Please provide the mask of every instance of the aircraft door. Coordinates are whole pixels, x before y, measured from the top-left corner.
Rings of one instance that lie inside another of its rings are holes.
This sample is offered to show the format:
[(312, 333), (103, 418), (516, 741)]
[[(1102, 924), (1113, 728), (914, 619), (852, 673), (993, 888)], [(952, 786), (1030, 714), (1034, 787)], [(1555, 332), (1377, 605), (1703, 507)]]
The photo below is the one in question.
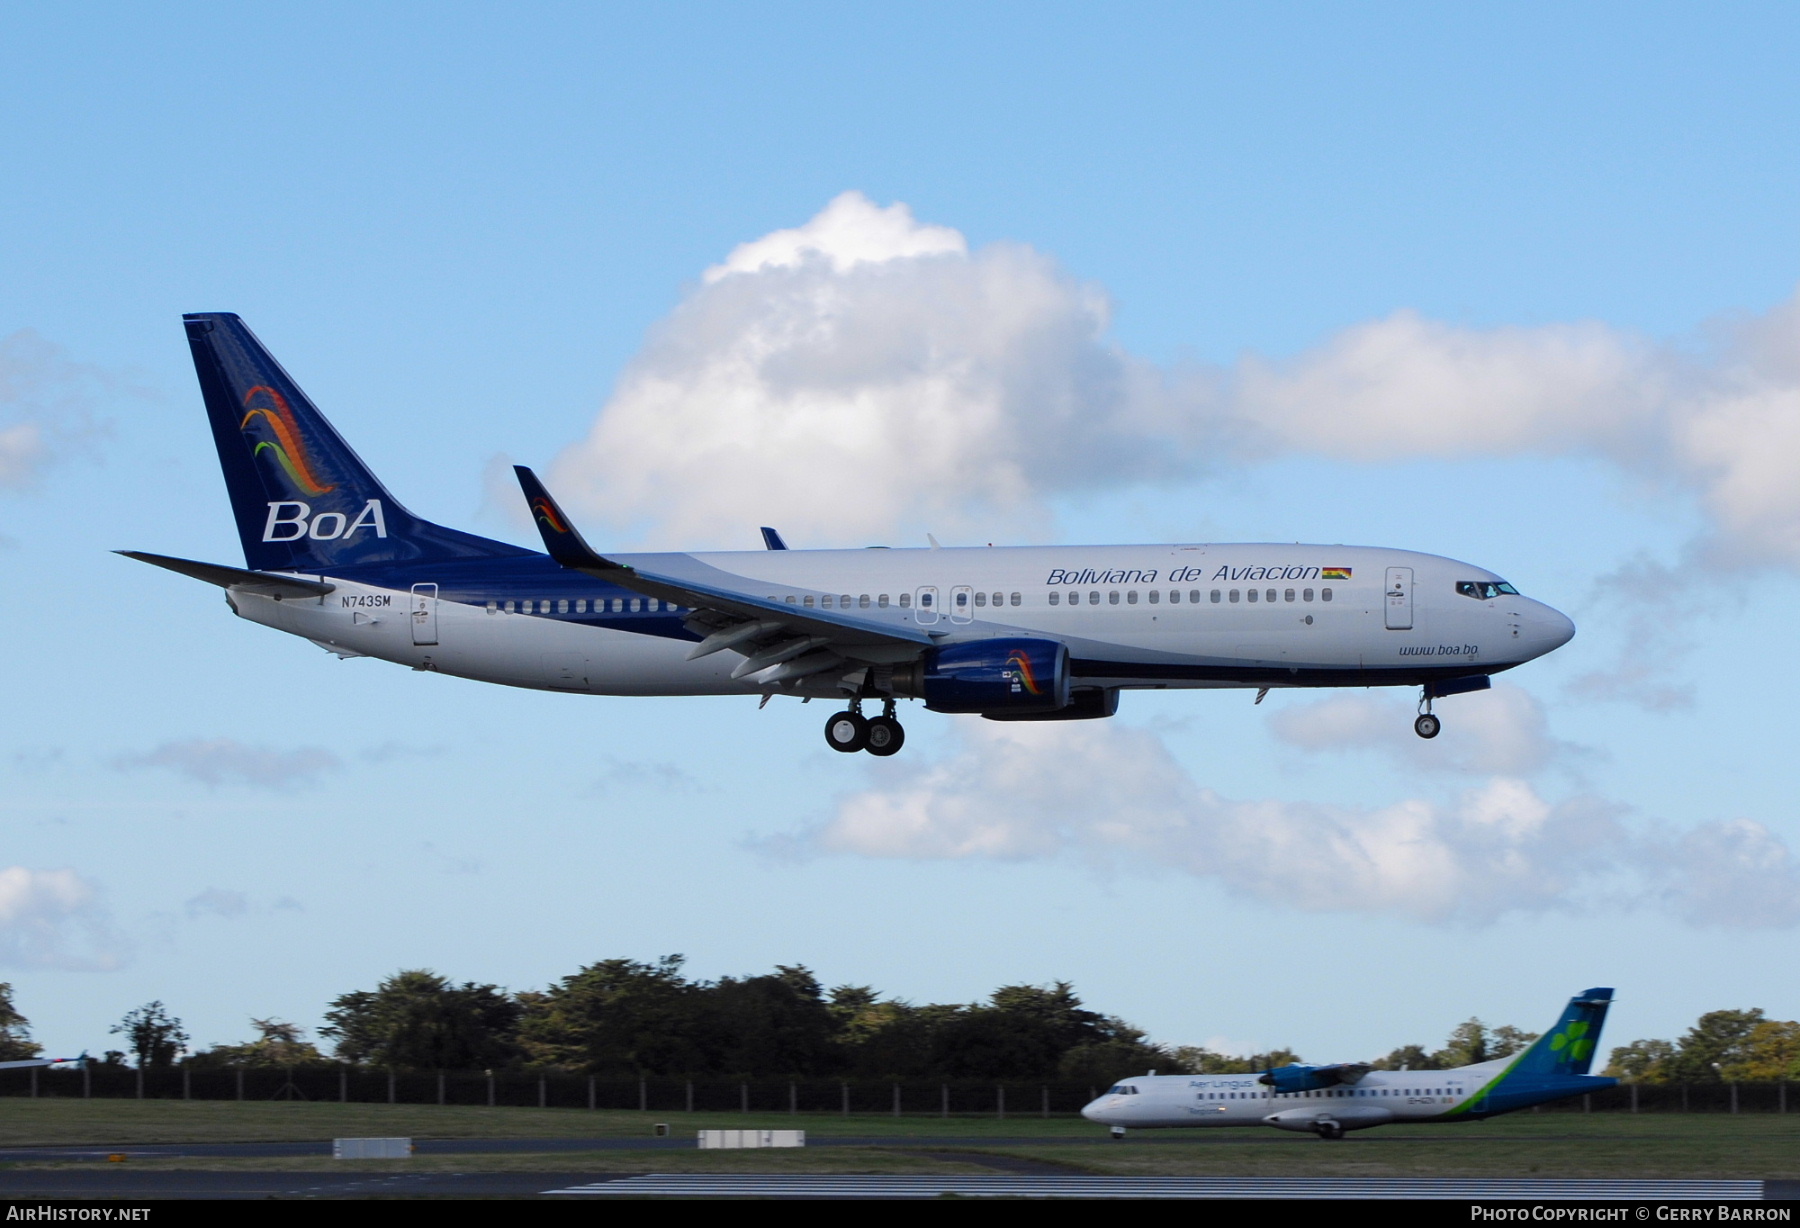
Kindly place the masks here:
[(412, 586), (411, 607), (412, 641), (416, 646), (430, 646), (438, 644), (437, 621), (438, 585), (434, 583), (420, 583)]
[(973, 589), (969, 586), (956, 586), (951, 591), (949, 615), (952, 622), (967, 623), (972, 620), (973, 608)]
[(1385, 629), (1408, 630), (1413, 629), (1413, 568), (1391, 567), (1386, 570)]
[(915, 594), (915, 620), (918, 624), (927, 625), (936, 623), (939, 618), (939, 592), (935, 586), (919, 587)]

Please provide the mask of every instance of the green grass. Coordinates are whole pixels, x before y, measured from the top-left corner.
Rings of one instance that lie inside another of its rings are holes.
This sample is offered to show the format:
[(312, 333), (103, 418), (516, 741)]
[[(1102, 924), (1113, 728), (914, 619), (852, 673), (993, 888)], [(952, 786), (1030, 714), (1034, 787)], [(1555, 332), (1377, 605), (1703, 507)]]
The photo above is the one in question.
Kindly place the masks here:
[(1, 1166), (6, 1169), (153, 1169), (167, 1171), (228, 1171), (374, 1174), (416, 1172), (533, 1172), (564, 1177), (618, 1173), (674, 1173), (991, 1174), (992, 1169), (973, 1162), (960, 1162), (893, 1149), (846, 1147), (739, 1151), (668, 1150), (453, 1155), (419, 1155), (406, 1160), (337, 1161), (328, 1157), (132, 1158), (123, 1165), (101, 1161), (20, 1163)]
[[(1258, 1128), (1137, 1132), (1121, 1142), (1106, 1142), (1103, 1129), (1078, 1119), (935, 1117), (609, 1112), (514, 1108), (0, 1098), (0, 1145), (128, 1145), (161, 1142), (307, 1141), (349, 1136), (404, 1135), (420, 1139), (581, 1137), (650, 1140), (652, 1123), (665, 1120), (680, 1139), (703, 1127), (801, 1127), (816, 1141), (849, 1136), (892, 1140), (892, 1145), (701, 1153), (697, 1148), (420, 1156), (404, 1161), (333, 1161), (324, 1157), (189, 1158), (127, 1161), (135, 1166), (309, 1171), (776, 1172), (950, 1173), (984, 1171), (973, 1163), (975, 1153), (1029, 1157), (1087, 1172), (1107, 1174), (1257, 1176), (1287, 1175), (1800, 1178), (1800, 1115), (1520, 1113), (1483, 1123), (1378, 1128), (1335, 1143)], [(905, 1143), (949, 1136), (994, 1141), (933, 1149), (965, 1153), (939, 1160), (906, 1150)], [(1008, 1145), (999, 1139), (1034, 1139), (1028, 1145)]]
[(675, 1135), (689, 1137), (703, 1128), (803, 1128), (814, 1134), (867, 1137), (944, 1136), (1096, 1138), (1104, 1131), (1080, 1118), (923, 1117), (919, 1116), (756, 1113), (752, 1114), (610, 1111), (497, 1107), (395, 1105), (321, 1102), (266, 1102), (21, 1098), (0, 1098), (0, 1146), (328, 1140), (335, 1137), (404, 1136), (425, 1139), (486, 1138), (650, 1138), (654, 1122), (667, 1122)]

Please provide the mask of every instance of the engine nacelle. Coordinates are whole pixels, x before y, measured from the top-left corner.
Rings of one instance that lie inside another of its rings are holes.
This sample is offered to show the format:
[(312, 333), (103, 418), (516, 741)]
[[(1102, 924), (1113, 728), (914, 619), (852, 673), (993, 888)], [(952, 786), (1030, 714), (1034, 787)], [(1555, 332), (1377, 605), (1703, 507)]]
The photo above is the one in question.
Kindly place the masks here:
[(985, 711), (981, 714), (987, 720), (1018, 722), (1029, 721), (1034, 722), (1097, 719), (1111, 718), (1118, 710), (1119, 688), (1083, 688), (1072, 690), (1068, 706), (1052, 711), (1013, 710)]
[(916, 668), (909, 691), (923, 698), (930, 710), (948, 713), (1053, 711), (1069, 706), (1070, 699), (1069, 653), (1061, 641), (1031, 638), (996, 638), (930, 649)]

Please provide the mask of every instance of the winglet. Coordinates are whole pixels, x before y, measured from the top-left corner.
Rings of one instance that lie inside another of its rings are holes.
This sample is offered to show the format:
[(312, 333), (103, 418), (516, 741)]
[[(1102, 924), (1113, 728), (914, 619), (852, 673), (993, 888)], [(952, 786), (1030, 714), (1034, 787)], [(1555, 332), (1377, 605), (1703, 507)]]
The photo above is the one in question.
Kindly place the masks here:
[(592, 571), (603, 570), (622, 570), (621, 566), (600, 556), (591, 549), (530, 468), (517, 464), (514, 469), (543, 540), (546, 550), (554, 560), (566, 567)]
[(761, 532), (767, 549), (771, 551), (783, 551), (789, 548), (777, 530), (768, 526), (761, 526)]

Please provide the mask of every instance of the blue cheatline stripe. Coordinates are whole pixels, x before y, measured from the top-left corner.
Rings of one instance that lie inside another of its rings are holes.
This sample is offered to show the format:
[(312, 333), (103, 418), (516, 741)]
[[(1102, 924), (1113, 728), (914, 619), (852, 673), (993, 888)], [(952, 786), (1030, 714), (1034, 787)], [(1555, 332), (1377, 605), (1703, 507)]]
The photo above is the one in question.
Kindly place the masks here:
[(542, 1191), (548, 1195), (707, 1196), (926, 1198), (951, 1193), (974, 1196), (1199, 1199), (1216, 1198), (1624, 1201), (1761, 1201), (1765, 1183), (1755, 1180), (1610, 1180), (1407, 1178), (1263, 1178), (959, 1175), (653, 1174)]

